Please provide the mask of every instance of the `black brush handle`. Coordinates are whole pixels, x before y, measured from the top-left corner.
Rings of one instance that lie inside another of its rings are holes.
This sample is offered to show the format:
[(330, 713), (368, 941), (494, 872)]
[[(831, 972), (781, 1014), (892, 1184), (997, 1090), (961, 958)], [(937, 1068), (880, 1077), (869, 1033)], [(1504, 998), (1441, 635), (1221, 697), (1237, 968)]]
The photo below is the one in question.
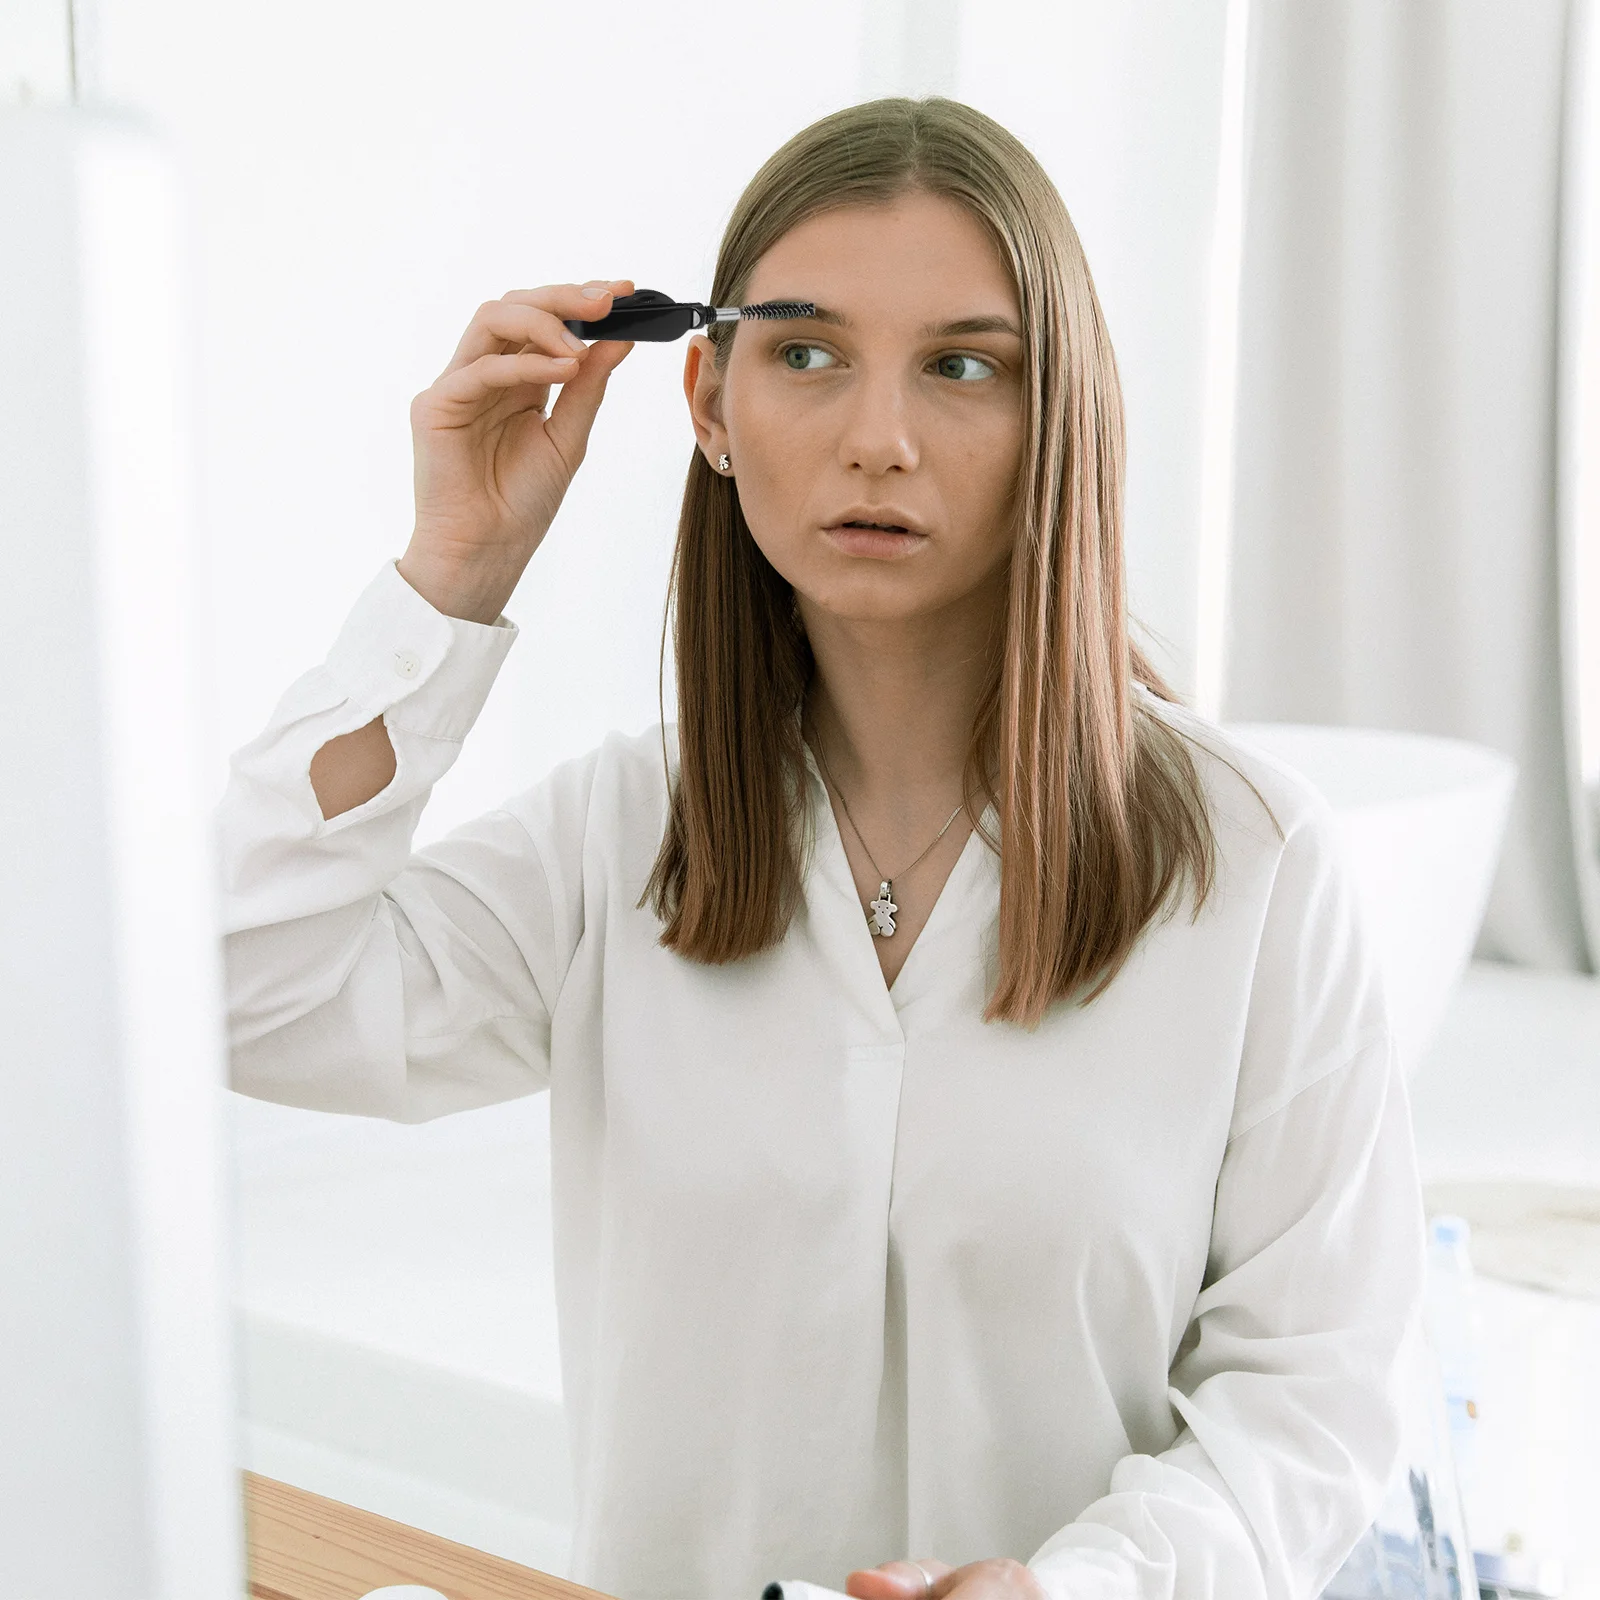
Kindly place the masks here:
[(609, 313), (595, 320), (564, 319), (564, 324), (572, 333), (586, 340), (639, 340), (653, 342), (669, 342), (704, 324), (706, 308), (693, 304), (679, 303), (660, 291), (644, 289), (613, 300)]

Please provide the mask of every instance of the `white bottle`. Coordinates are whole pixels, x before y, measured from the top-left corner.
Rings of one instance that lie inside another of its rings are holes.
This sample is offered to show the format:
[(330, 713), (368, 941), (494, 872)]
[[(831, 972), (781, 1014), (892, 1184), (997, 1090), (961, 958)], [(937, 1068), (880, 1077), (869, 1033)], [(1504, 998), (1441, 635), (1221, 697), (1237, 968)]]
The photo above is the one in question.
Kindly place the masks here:
[(1460, 1216), (1434, 1216), (1429, 1223), (1425, 1321), (1429, 1339), (1439, 1363), (1448, 1417), (1451, 1448), (1461, 1500), (1468, 1509), (1474, 1504), (1481, 1317), (1476, 1298), (1476, 1285), (1468, 1248), (1469, 1226)]

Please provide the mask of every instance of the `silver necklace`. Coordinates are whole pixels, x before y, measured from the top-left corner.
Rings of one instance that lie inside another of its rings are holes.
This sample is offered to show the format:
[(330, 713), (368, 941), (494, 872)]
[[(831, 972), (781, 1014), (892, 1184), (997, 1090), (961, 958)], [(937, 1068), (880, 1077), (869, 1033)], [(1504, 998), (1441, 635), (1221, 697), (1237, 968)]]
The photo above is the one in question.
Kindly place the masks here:
[(839, 798), (847, 821), (874, 871), (880, 878), (879, 895), (868, 904), (867, 919), (874, 937), (891, 937), (896, 931), (895, 915), (900, 908), (893, 901), (893, 877), (903, 877), (917, 867), (929, 855), (964, 809), (964, 803), (958, 805), (927, 847), (905, 868), (895, 875), (885, 875), (874, 859), (854, 819), (842, 790), (833, 778), (819, 736), (815, 747), (825, 778)]

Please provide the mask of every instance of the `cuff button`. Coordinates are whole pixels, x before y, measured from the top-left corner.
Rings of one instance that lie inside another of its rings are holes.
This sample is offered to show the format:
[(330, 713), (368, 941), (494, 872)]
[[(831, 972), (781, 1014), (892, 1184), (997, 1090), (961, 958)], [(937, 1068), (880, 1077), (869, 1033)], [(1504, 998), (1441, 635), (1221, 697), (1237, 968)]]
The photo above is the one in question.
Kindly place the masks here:
[(409, 680), (417, 677), (421, 669), (421, 661), (417, 654), (409, 650), (398, 650), (393, 657), (393, 667), (396, 675), (403, 679)]

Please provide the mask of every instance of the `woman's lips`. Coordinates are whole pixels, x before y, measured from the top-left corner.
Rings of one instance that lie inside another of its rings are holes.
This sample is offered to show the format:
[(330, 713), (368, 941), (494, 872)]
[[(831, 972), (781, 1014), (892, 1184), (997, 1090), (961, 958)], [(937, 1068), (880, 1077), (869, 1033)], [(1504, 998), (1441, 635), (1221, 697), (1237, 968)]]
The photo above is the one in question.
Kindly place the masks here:
[(829, 526), (823, 530), (831, 543), (842, 552), (849, 555), (881, 559), (891, 559), (906, 555), (926, 541), (926, 535), (905, 530), (847, 523)]

